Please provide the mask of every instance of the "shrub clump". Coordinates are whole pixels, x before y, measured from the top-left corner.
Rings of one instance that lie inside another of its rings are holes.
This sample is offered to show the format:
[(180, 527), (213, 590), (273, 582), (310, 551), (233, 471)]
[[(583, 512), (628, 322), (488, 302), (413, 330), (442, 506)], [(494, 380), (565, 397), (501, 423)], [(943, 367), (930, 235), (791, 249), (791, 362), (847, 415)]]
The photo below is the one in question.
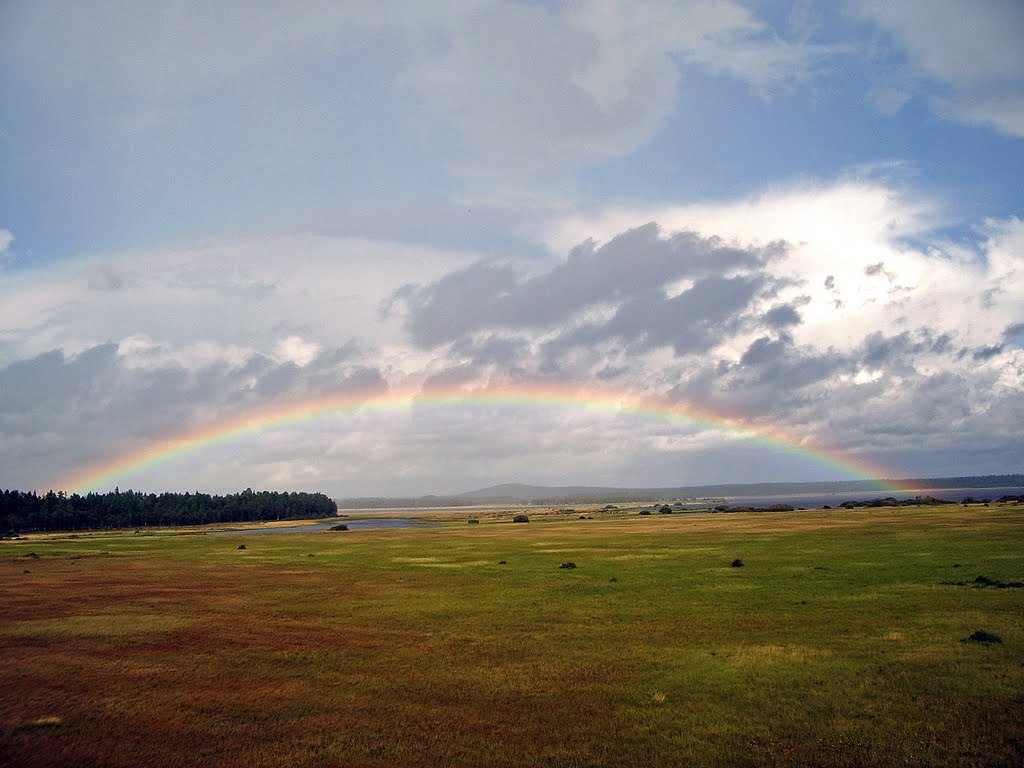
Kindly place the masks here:
[(744, 567), (744, 560), (737, 558), (732, 561), (731, 567), (735, 568)]
[(479, 520), (475, 518), (469, 518), (467, 521), (468, 524), (479, 524)]
[(998, 635), (983, 629), (980, 629), (960, 641), (964, 643), (970, 642), (974, 642), (986, 645), (1002, 643), (1002, 638)]
[(240, 544), (237, 548), (237, 550), (245, 550), (247, 549), (246, 545), (242, 544)]
[(562, 563), (559, 567), (561, 569), (573, 569), (577, 568), (577, 565), (571, 561)]
[(977, 588), (982, 588), (990, 586), (1000, 589), (1017, 588), (1024, 588), (1024, 582), (1004, 582), (990, 578), (981, 574), (973, 581)]
[(524, 514), (518, 514), (513, 517), (513, 523), (529, 523), (529, 517)]

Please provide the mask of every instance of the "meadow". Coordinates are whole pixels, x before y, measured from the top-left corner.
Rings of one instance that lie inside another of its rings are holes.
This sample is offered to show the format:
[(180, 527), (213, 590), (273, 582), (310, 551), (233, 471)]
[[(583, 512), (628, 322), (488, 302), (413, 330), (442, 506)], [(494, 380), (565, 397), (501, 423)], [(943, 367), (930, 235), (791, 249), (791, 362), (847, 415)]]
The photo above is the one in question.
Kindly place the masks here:
[[(499, 511), (482, 515), (479, 525), (454, 518), (435, 527), (248, 536), (163, 531), (41, 536), (0, 543), (0, 765), (11, 766), (767, 766), (1024, 765), (1024, 590), (1011, 585), (1024, 579), (1024, 506), (995, 505), (807, 511), (785, 513), (636, 515), (602, 513), (533, 515), (526, 525)], [(1002, 642), (964, 641), (982, 629)]]

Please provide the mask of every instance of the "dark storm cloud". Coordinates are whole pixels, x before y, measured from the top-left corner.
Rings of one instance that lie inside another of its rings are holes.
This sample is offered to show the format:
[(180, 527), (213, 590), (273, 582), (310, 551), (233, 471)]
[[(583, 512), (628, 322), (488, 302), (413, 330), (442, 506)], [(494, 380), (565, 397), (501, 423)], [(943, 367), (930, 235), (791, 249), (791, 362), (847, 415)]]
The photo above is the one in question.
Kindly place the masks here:
[(241, 367), (215, 362), (190, 370), (172, 362), (139, 367), (120, 354), (116, 345), (105, 343), (70, 356), (58, 349), (0, 368), (0, 482), (28, 488), (53, 480), (42, 476), (32, 458), (41, 450), (47, 455), (41, 467), (74, 466), (123, 451), (133, 441), (164, 437), (195, 423), (257, 408), (264, 404), (348, 391), (386, 391), (387, 385), (380, 371), (350, 362), (344, 352), (326, 351), (323, 357), (336, 363), (330, 367), (304, 369), (290, 362), (279, 364), (267, 357), (255, 355)]
[(30, 359), (13, 362), (0, 370), (0, 414), (9, 417), (32, 410), (50, 409), (56, 405), (64, 405), (78, 400), (84, 394), (88, 394), (88, 389), (83, 389), (83, 382), (94, 382), (101, 378), (116, 355), (117, 345), (104, 345), (90, 349), (69, 361), (60, 350), (50, 351)]
[(1024, 323), (1019, 323), (1008, 326), (1003, 333), (1003, 340), (1007, 343), (1016, 343), (1019, 347), (1024, 339)]
[(933, 329), (923, 328), (913, 332), (905, 331), (897, 335), (887, 336), (880, 331), (869, 334), (865, 339), (859, 355), (862, 364), (870, 368), (898, 370), (905, 369), (913, 364), (913, 360), (916, 356), (929, 353), (943, 355), (951, 352), (952, 338), (948, 333), (937, 334)]
[(820, 351), (797, 347), (790, 336), (783, 334), (774, 339), (764, 336), (756, 339), (743, 354), (738, 364), (718, 364), (714, 376), (706, 377), (705, 386), (725, 394), (732, 406), (747, 412), (756, 412), (765, 415), (790, 411), (821, 399), (830, 386), (834, 376), (850, 372), (854, 368), (848, 356), (830, 350)]
[(758, 365), (784, 358), (791, 344), (791, 340), (786, 338), (773, 340), (768, 337), (760, 337), (752, 343), (741, 358), (740, 363), (744, 365)]
[(801, 316), (795, 307), (788, 305), (781, 305), (774, 307), (765, 314), (764, 319), (765, 324), (772, 328), (780, 330), (790, 326), (799, 325), (802, 321)]
[(1000, 355), (1004, 349), (1004, 344), (996, 344), (994, 345), (979, 347), (973, 351), (972, 356), (975, 361), (984, 361)]
[(611, 303), (619, 306), (619, 311), (602, 334), (635, 338), (643, 333), (679, 349), (700, 348), (705, 342), (686, 342), (677, 324), (698, 325), (697, 314), (707, 311), (722, 318), (718, 307), (690, 289), (685, 297), (664, 299), (664, 286), (683, 278), (697, 279), (703, 288), (717, 294), (728, 305), (735, 303), (731, 293), (747, 293), (752, 279), (720, 277), (736, 269), (754, 270), (782, 251), (782, 245), (746, 249), (727, 246), (719, 240), (686, 232), (663, 239), (654, 223), (621, 234), (600, 248), (588, 243), (574, 249), (566, 261), (547, 272), (524, 280), (507, 266), (480, 263), (452, 273), (427, 286), (405, 286), (391, 298), (408, 306), (407, 326), (414, 342), (421, 347), (433, 347), (484, 329), (555, 329), (589, 307)]
[(670, 299), (659, 299), (654, 296), (638, 296), (625, 303), (608, 323), (598, 328), (599, 338), (617, 337), (638, 342), (643, 349), (670, 345), (678, 355), (707, 351), (736, 330), (739, 323), (739, 317), (766, 282), (763, 276), (741, 276), (726, 278), (714, 276), (697, 281), (693, 287)]

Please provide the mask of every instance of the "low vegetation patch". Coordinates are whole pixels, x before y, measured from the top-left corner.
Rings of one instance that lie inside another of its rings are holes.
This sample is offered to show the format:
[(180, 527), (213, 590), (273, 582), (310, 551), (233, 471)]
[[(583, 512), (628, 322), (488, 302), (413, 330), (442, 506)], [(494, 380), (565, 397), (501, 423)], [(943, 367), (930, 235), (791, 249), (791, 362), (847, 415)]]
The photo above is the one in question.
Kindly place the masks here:
[(518, 514), (513, 517), (513, 523), (529, 523), (529, 517), (524, 514)]
[(989, 587), (1000, 589), (1011, 589), (1024, 588), (1024, 582), (1018, 581), (1005, 582), (990, 578), (984, 575), (980, 575), (973, 580), (970, 584), (964, 581), (942, 581), (939, 585), (948, 586), (971, 586), (977, 589), (981, 589)]
[(1001, 637), (997, 634), (980, 628), (967, 637), (961, 640), (962, 644), (970, 642), (986, 645), (999, 644), (1003, 642)]
[(974, 579), (974, 585), (978, 588), (993, 587), (999, 589), (1024, 588), (1024, 582), (1017, 581), (1009, 582), (1005, 582), (990, 578), (984, 575), (980, 575)]
[(563, 563), (558, 567), (561, 569), (573, 569), (577, 568), (576, 562), (568, 561)]
[(734, 568), (744, 567), (745, 563), (742, 559), (737, 558), (731, 562), (730, 566)]
[[(637, 520), (638, 505), (615, 514), (595, 513), (595, 526), (549, 512), (530, 530), (507, 525), (519, 509), (466, 510), (454, 525), (384, 530), (361, 529), (341, 538), (316, 532), (260, 534), (252, 558), (232, 554), (241, 540), (193, 534), (50, 536), (0, 545), (0, 767), (204, 765), (209, 768), (333, 765), (370, 766), (703, 766), (855, 766), (948, 765), (954, 768), (1024, 765), (1024, 720), (1020, 716), (1023, 589), (998, 589), (997, 582), (1012, 584), (1024, 554), (1024, 515), (1014, 506), (945, 506), (739, 516), (700, 514)], [(722, 572), (738, 549), (757, 566), (749, 573)], [(553, 575), (563, 555), (584, 560), (579, 574)], [(933, 588), (940, 578), (963, 578), (961, 590)], [(63, 718), (64, 726), (24, 726), (50, 716)], [(466, 526), (472, 515), (501, 525)]]

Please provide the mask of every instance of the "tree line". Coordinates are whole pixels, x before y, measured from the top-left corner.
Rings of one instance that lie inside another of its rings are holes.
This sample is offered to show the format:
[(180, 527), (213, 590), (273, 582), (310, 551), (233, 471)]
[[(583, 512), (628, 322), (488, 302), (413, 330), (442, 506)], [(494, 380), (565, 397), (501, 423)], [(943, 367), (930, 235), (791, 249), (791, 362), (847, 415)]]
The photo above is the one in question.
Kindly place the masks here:
[(68, 494), (50, 491), (44, 495), (7, 489), (0, 493), (0, 534), (121, 528), (138, 528), (150, 526), (184, 526), (216, 523), (323, 518), (335, 516), (338, 510), (335, 502), (322, 493), (262, 491), (255, 492), (250, 489), (235, 494), (215, 495), (200, 493), (146, 493), (116, 490), (110, 493)]

